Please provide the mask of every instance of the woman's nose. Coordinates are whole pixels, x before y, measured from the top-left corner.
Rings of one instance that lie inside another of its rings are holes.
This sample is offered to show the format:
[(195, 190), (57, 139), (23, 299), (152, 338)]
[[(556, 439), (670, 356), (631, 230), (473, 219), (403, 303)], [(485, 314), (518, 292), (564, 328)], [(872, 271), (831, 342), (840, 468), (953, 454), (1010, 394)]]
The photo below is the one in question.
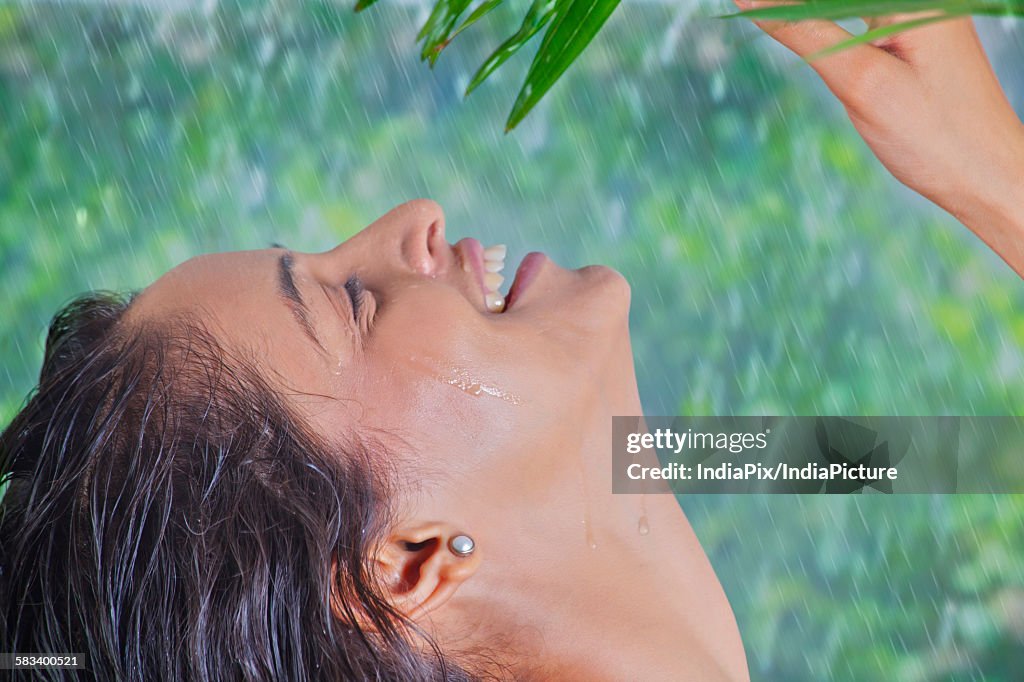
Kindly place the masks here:
[(394, 228), (400, 233), (400, 253), (406, 264), (417, 273), (428, 276), (440, 274), (446, 267), (451, 257), (451, 249), (445, 238), (445, 218), (442, 208), (434, 201), (427, 199), (416, 199), (396, 207), (385, 218), (394, 214)]
[(335, 256), (346, 254), (345, 258), (368, 265), (375, 264), (380, 267), (414, 272), (426, 276), (435, 276), (445, 271), (455, 258), (452, 248), (445, 240), (445, 222), (443, 210), (438, 203), (428, 199), (416, 199), (395, 207), (348, 240), (322, 255), (328, 256), (325, 262), (333, 262)]

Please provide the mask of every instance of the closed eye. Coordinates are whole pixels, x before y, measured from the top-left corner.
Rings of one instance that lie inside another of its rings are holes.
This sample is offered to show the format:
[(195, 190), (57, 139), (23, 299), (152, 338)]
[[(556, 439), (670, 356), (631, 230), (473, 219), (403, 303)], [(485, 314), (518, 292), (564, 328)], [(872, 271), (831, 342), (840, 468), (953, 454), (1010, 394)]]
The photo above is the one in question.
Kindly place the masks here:
[(366, 293), (365, 287), (361, 279), (357, 275), (353, 275), (348, 278), (344, 285), (347, 294), (351, 302), (354, 321), (358, 324)]

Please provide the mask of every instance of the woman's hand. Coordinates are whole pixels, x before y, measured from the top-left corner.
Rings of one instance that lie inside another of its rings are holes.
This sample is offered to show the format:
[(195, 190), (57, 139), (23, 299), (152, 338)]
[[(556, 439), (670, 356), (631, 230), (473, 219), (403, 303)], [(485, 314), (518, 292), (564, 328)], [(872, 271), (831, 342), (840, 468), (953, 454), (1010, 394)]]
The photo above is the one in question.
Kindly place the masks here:
[[(853, 124), (883, 164), (901, 181), (956, 216), (1004, 258), (1020, 275), (1024, 277), (1024, 126), (1009, 104), (993, 72), (970, 18), (943, 21), (910, 30), (869, 45), (861, 45), (812, 60), (811, 65), (845, 107)], [(762, 30), (804, 58), (852, 37), (834, 22), (810, 20), (798, 22), (757, 21)], [(869, 21), (871, 27), (914, 18), (904, 15)], [(736, 0), (742, 10), (763, 5)]]

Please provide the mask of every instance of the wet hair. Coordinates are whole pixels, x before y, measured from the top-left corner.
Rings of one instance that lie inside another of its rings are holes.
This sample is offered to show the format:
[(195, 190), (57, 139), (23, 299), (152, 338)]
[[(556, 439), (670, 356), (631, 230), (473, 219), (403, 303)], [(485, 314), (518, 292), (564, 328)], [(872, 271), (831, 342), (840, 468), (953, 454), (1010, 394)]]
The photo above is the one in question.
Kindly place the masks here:
[(0, 438), (0, 484), (9, 486), (0, 503), (0, 652), (84, 653), (89, 676), (96, 679), (469, 680), (470, 676), (392, 607), (370, 569), (370, 548), (382, 538), (388, 523), (388, 483), (365, 445), (326, 443), (285, 403), (247, 359), (229, 352), (202, 326), (186, 320), (123, 323), (132, 298), (101, 292), (80, 297), (60, 310), (50, 325), (39, 383)]

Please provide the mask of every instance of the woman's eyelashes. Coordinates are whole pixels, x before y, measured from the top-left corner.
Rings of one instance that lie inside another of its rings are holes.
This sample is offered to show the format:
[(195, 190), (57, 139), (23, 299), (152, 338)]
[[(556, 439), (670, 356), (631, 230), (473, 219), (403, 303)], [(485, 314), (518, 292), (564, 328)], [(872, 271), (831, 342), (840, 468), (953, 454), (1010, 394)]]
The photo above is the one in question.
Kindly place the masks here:
[(344, 285), (345, 290), (349, 297), (352, 308), (354, 320), (358, 326), (360, 320), (360, 314), (362, 310), (366, 293), (365, 287), (361, 279), (357, 275), (353, 275), (348, 278)]

